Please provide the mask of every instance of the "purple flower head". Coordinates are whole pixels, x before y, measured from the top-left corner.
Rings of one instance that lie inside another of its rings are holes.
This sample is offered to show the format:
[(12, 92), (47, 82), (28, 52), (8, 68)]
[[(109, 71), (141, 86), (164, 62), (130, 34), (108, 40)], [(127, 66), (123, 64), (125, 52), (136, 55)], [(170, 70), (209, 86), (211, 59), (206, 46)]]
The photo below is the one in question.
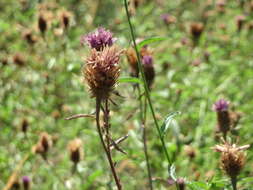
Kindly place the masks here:
[(153, 57), (149, 55), (144, 55), (142, 59), (142, 62), (144, 66), (153, 66)]
[(215, 104), (214, 102), (213, 109), (214, 111), (218, 112), (223, 111), (227, 111), (229, 106), (229, 102), (223, 99), (218, 100)]
[(22, 179), (23, 183), (29, 183), (30, 182), (30, 178), (27, 176), (23, 176)]
[(163, 22), (167, 24), (169, 16), (171, 16), (167, 13), (165, 13), (160, 16), (163, 21)]
[(109, 30), (105, 30), (106, 29), (102, 28), (103, 27), (99, 28), (94, 32), (88, 34), (81, 37), (81, 44), (88, 44), (91, 48), (95, 48), (97, 51), (101, 51), (105, 46), (112, 46), (113, 44), (116, 40), (117, 39), (112, 37), (114, 36), (112, 34)]
[(23, 176), (22, 179), (24, 190), (29, 190), (31, 179), (27, 176)]

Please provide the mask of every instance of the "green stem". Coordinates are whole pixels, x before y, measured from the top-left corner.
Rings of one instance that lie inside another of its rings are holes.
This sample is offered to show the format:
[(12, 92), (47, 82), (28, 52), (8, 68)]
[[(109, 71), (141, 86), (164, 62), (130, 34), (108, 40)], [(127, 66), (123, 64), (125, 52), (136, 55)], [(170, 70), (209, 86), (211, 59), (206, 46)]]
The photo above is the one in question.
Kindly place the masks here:
[[(144, 85), (145, 95), (147, 99), (151, 112), (159, 137), (160, 141), (161, 141), (164, 152), (170, 168), (172, 164), (170, 157), (166, 148), (164, 139), (160, 130), (158, 122), (156, 118), (155, 113), (150, 96), (149, 91), (143, 68), (141, 64), (140, 54), (139, 54), (136, 43), (135, 38), (136, 40), (135, 35), (133, 29), (133, 27), (130, 19), (130, 15), (128, 9), (128, 5), (127, 0), (124, 0), (124, 4), (127, 17), (130, 29), (131, 35), (133, 41), (134, 47), (137, 57), (139, 72), (140, 70), (142, 80), (143, 80)], [(176, 184), (177, 189), (178, 189), (178, 185)]]
[(137, 85), (138, 93), (138, 94), (140, 105), (139, 104), (140, 110), (140, 118), (142, 130), (142, 137), (143, 149), (145, 157), (147, 170), (149, 182), (149, 186), (150, 190), (153, 190), (152, 177), (150, 164), (149, 159), (147, 144), (146, 131), (146, 125), (145, 127), (146, 121), (146, 113), (147, 109), (146, 104), (146, 98), (144, 98), (144, 105), (143, 107), (142, 101), (141, 92), (139, 84)]
[(237, 190), (237, 177), (231, 177), (231, 182), (233, 189), (233, 190)]

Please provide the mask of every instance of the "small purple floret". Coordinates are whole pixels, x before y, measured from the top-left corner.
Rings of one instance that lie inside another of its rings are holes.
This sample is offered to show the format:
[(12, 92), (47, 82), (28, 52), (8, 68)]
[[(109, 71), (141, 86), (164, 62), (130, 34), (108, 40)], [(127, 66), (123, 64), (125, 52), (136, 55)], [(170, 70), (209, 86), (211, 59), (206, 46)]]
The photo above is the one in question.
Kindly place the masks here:
[(27, 176), (23, 176), (22, 179), (23, 183), (29, 183), (30, 182), (30, 178)]
[(112, 34), (109, 30), (105, 30), (106, 29), (102, 28), (103, 27), (99, 28), (94, 32), (88, 34), (81, 37), (81, 44), (88, 44), (91, 48), (95, 48), (97, 51), (101, 51), (105, 46), (112, 46), (113, 44), (116, 40), (117, 39), (112, 37), (114, 36)]
[(165, 13), (160, 16), (162, 20), (163, 20), (166, 24), (169, 16), (171, 16), (167, 13)]
[(144, 55), (142, 59), (142, 62), (144, 66), (152, 66), (153, 64), (153, 57), (149, 55)]
[(213, 110), (217, 112), (223, 111), (227, 111), (229, 106), (229, 102), (223, 99), (221, 99), (217, 101), (213, 106)]

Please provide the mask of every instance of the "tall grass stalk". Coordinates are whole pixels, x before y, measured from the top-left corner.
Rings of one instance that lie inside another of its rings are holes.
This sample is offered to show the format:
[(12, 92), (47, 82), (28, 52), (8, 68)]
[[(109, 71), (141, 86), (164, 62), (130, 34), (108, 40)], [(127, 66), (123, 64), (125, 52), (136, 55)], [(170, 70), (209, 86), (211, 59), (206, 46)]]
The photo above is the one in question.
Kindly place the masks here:
[(147, 144), (146, 129), (146, 114), (147, 108), (146, 103), (146, 99), (144, 96), (144, 103), (143, 105), (141, 91), (139, 84), (137, 84), (138, 94), (139, 99), (140, 115), (140, 121), (142, 132), (142, 137), (143, 149), (145, 157), (147, 170), (149, 182), (149, 186), (150, 190), (153, 190), (152, 177), (150, 164), (149, 159)]
[[(172, 165), (172, 162), (170, 158), (169, 154), (166, 148), (165, 142), (160, 129), (159, 126), (158, 122), (156, 118), (154, 109), (152, 103), (149, 91), (149, 89), (145, 76), (143, 68), (141, 64), (140, 54), (139, 54), (136, 42), (136, 38), (134, 32), (133, 26), (132, 25), (128, 8), (128, 5), (127, 0), (124, 0), (124, 4), (128, 22), (134, 47), (137, 57), (138, 64), (138, 68), (141, 74), (141, 77), (144, 85), (145, 95), (145, 96), (147, 99), (148, 104), (154, 121), (159, 137), (160, 140), (162, 144), (163, 150), (164, 151), (169, 167), (168, 165), (169, 169)], [(179, 189), (177, 184), (175, 181), (177, 190)]]

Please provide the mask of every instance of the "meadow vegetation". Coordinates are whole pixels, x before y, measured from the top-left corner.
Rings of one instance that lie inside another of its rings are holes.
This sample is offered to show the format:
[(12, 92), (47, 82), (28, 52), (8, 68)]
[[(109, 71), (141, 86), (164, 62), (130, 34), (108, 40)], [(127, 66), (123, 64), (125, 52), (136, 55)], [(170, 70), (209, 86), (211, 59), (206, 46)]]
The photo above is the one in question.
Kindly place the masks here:
[(0, 5), (0, 169), (0, 189), (47, 190), (81, 189), (88, 190), (99, 189), (150, 190), (155, 189), (188, 190), (252, 190), (253, 185), (252, 120), (253, 98), (253, 1), (249, 0), (76, 0), (1, 0)]

